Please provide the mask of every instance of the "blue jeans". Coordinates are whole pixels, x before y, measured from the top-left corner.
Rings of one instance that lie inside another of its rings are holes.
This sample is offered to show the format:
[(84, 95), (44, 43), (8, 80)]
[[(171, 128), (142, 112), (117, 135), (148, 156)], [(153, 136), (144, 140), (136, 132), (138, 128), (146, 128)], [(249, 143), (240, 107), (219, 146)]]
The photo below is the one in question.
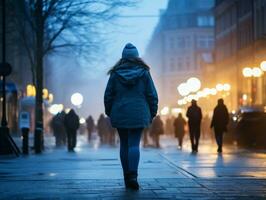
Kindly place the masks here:
[(120, 157), (123, 170), (124, 174), (126, 174), (132, 172), (137, 173), (140, 156), (140, 149), (139, 149), (142, 131), (143, 131), (143, 128), (131, 129), (118, 128), (118, 132), (120, 139)]

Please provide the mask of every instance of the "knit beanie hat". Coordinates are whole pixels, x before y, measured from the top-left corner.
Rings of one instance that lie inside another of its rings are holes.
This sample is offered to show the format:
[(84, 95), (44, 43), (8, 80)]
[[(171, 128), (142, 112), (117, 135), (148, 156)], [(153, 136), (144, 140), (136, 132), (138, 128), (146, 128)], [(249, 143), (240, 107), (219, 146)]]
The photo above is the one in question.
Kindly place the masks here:
[(124, 47), (122, 54), (122, 58), (134, 58), (139, 57), (139, 54), (137, 49), (133, 44), (129, 43)]

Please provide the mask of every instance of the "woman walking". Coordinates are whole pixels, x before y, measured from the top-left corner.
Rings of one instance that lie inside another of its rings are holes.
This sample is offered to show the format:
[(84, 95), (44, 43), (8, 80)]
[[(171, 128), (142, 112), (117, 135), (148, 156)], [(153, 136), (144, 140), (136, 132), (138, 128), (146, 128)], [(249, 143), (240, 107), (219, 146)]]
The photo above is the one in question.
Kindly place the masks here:
[(113, 127), (117, 128), (120, 139), (120, 157), (124, 175), (125, 187), (130, 189), (139, 190), (139, 185), (137, 180), (138, 172), (138, 167), (140, 155), (139, 146), (140, 146), (141, 134), (144, 128), (148, 126), (157, 113), (158, 105), (158, 99), (156, 90), (149, 71), (149, 66), (143, 62), (139, 56), (137, 48), (130, 43), (125, 46), (122, 53), (122, 57), (114, 67), (109, 71), (110, 77), (105, 92), (104, 98), (105, 112), (110, 118)]

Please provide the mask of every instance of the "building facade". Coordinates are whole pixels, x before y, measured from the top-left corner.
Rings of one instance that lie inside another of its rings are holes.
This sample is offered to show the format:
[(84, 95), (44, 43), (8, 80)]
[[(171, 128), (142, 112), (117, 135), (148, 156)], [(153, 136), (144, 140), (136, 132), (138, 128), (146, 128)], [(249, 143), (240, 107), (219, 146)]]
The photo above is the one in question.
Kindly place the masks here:
[(263, 76), (247, 78), (243, 76), (243, 69), (247, 67), (253, 68), (255, 67), (259, 67), (262, 61), (266, 60), (265, 36), (266, 30), (266, 2), (262, 0), (221, 0), (216, 1), (215, 12), (216, 27), (215, 30), (215, 41), (216, 45), (215, 52), (215, 61), (216, 73), (218, 74), (218, 78), (227, 81), (232, 85), (231, 101), (231, 105), (234, 109), (244, 105), (260, 105), (265, 104), (265, 95), (263, 91), (265, 87), (263, 80)]
[(177, 101), (180, 97), (177, 91), (177, 86), (191, 77), (195, 77), (202, 79), (203, 73), (202, 66), (202, 58), (204, 54), (211, 54), (214, 47), (214, 22), (213, 11), (214, 1), (210, 0), (170, 0), (166, 10), (162, 11), (159, 22), (154, 32), (146, 51), (146, 59), (153, 69), (154, 73), (155, 81), (159, 91), (160, 105), (161, 108), (165, 106), (173, 107), (177, 107)]

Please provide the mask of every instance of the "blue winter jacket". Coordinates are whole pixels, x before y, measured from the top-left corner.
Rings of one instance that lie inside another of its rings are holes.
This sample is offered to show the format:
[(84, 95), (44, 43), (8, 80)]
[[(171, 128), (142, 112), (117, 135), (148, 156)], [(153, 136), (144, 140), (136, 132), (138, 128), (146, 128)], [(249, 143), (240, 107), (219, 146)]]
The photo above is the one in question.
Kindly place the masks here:
[(158, 107), (158, 98), (156, 90), (152, 79), (150, 74), (148, 70), (141, 66), (134, 66), (125, 64), (118, 67), (111, 73), (105, 92), (104, 96), (105, 112), (111, 119), (112, 126), (116, 128), (142, 128), (146, 127), (151, 123), (152, 119), (156, 116)]

